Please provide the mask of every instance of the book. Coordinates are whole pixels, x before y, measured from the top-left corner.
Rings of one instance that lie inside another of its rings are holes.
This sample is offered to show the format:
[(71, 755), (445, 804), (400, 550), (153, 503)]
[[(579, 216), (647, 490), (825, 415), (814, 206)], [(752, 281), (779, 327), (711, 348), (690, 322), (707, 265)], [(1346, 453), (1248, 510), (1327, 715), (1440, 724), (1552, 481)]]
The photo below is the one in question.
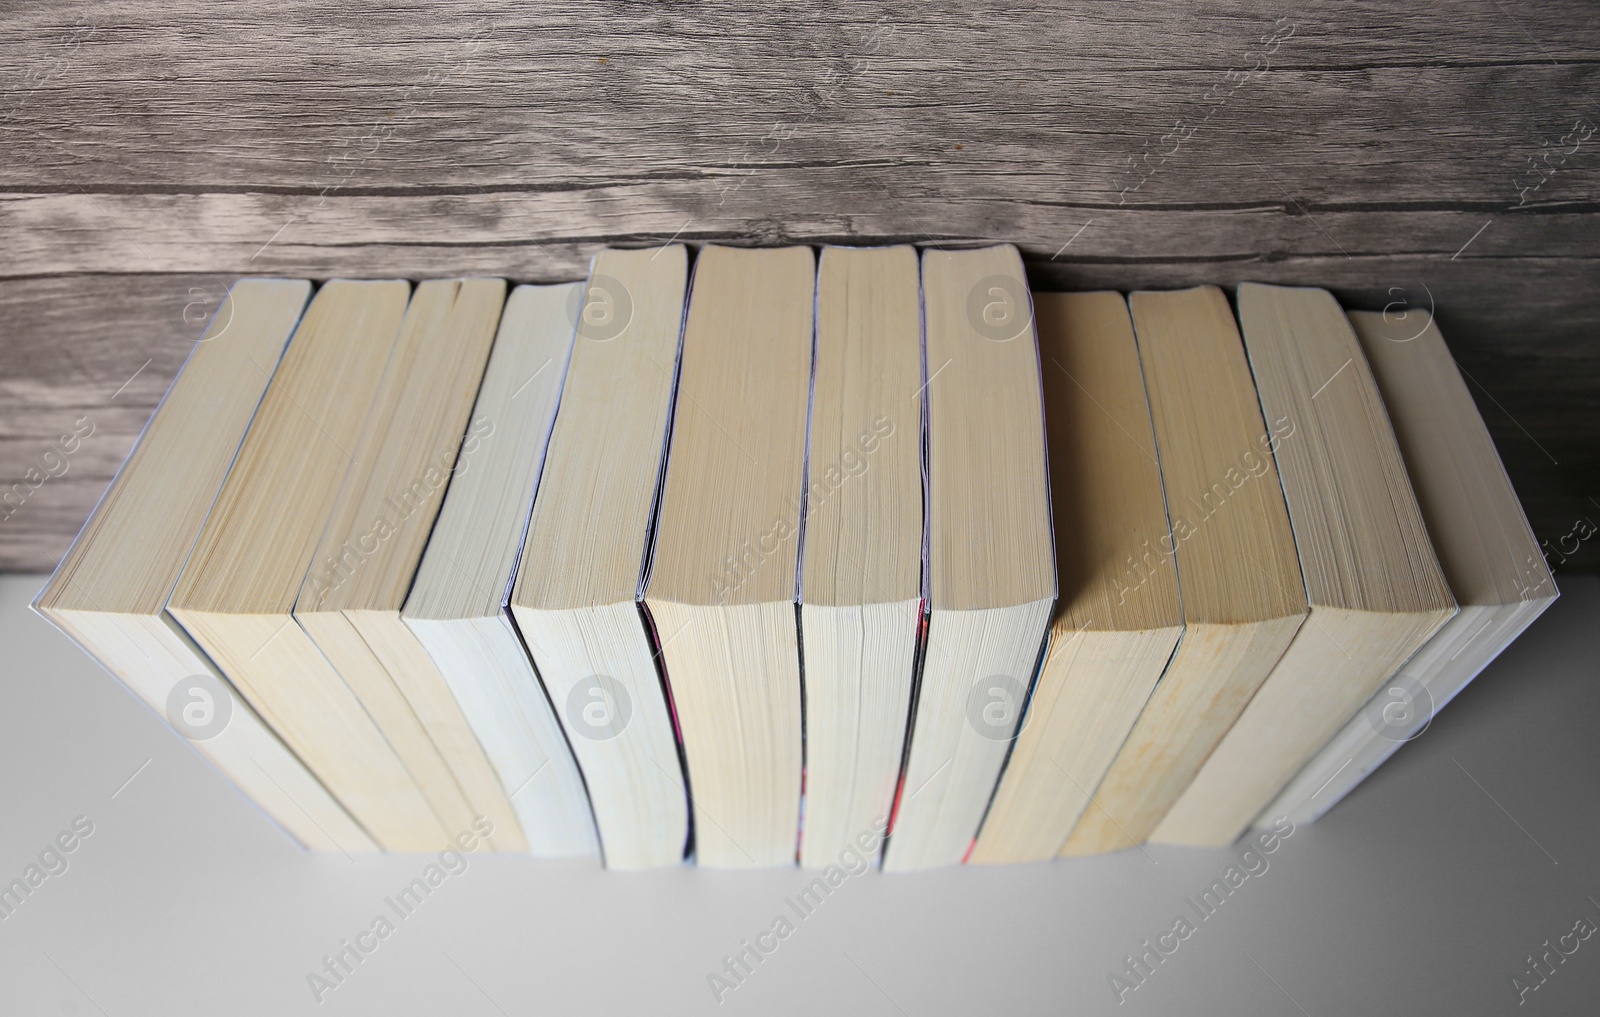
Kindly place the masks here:
[(1284, 815), (1296, 823), (1313, 821), (1329, 810), (1403, 744), (1420, 734), (1435, 715), (1558, 597), (1556, 585), (1484, 423), (1431, 314), (1410, 309), (1399, 315), (1355, 311), (1348, 314), (1384, 403), (1431, 541), (1459, 611), (1305, 766), (1261, 814), (1258, 823)]
[(960, 863), (970, 849), (1022, 715), (1042, 649), (1056, 589), (1038, 350), (1029, 293), (1019, 253), (1010, 245), (963, 251), (926, 250), (922, 258), (925, 325), (925, 399), (928, 519), (927, 582), (929, 617), (909, 750), (883, 863), (885, 870), (906, 871)]
[[(310, 294), (310, 283), (295, 280), (240, 279), (231, 288), (98, 505), (34, 603), (35, 610), (66, 633), (177, 731), (251, 802), (299, 844), (312, 850), (376, 851), (371, 838), (243, 699), (168, 613), (168, 601)], [(63, 435), (63, 447), (71, 452), (81, 437)]]
[(433, 851), (447, 845), (450, 834), (438, 823), (412, 776), (362, 705), (293, 617), (292, 611), (401, 327), (411, 286), (405, 281), (330, 281), (318, 290), (291, 340), (169, 602), (168, 609), (249, 702), (383, 849)]
[(1131, 293), (1129, 304), (1146, 381), (1172, 535), (1133, 571), (1138, 582), (1156, 564), (1169, 558), (1176, 566), (1185, 629), (1172, 658), (1063, 849), (1067, 856), (1118, 850), (1142, 844), (1177, 801), (1282, 656), (1308, 613), (1294, 539), (1274, 460), (1285, 442), (1296, 440), (1296, 418), (1277, 412), (1263, 416), (1233, 314), (1223, 293), (1213, 286), (1180, 291)]
[(337, 671), (340, 684), (353, 693), (418, 785), (449, 842), (486, 818), (493, 829), (483, 837), (492, 850), (526, 850), (526, 842), (506, 792), (443, 677), (399, 616), (453, 472), (467, 464), (459, 454), (503, 306), (506, 284), (500, 279), (427, 280), (416, 287), (346, 473), (293, 607), (293, 618)]
[(797, 611), (798, 551), (812, 348), (815, 260), (811, 248), (743, 249), (707, 245), (696, 260), (685, 320), (676, 404), (645, 601), (675, 706), (687, 765), (697, 863), (713, 867), (792, 865), (796, 856), (801, 784), (802, 728)]
[(803, 867), (826, 868), (847, 851), (860, 852), (858, 838), (886, 828), (905, 746), (922, 608), (923, 510), (921, 420), (922, 359), (919, 264), (913, 247), (823, 248), (818, 269), (815, 359), (807, 452), (807, 477), (800, 593), (806, 720), (804, 814), (799, 861)]
[(597, 857), (606, 868), (795, 866), (830, 871), (853, 858), (889, 871), (1046, 860), (1154, 843), (1224, 845), (1251, 826), (1315, 820), (1409, 739), (1559, 596), (1549, 567), (1432, 315), (1346, 313), (1325, 290), (1254, 285), (1169, 292), (1031, 294), (1017, 249), (683, 247), (599, 251), (584, 282), (509, 288), (503, 279), (238, 281), (34, 608), (95, 657), (296, 842), (314, 850), (437, 852), (466, 842), (543, 857)]
[(1151, 836), (1163, 843), (1226, 844), (1234, 840), (1316, 752), (1457, 610), (1430, 541), (1377, 387), (1348, 319), (1326, 290), (1245, 284), (1238, 289), (1238, 317), (1267, 419), (1294, 421), (1296, 433), (1277, 447), (1278, 464), (1311, 608), (1307, 623), (1184, 794)]
[(1034, 294), (1043, 385), (1059, 597), (1051, 624), (1048, 649), (1028, 709), (969, 861), (976, 863), (1042, 861), (1057, 857), (1169, 662), (1183, 629), (1177, 570), (1166, 548), (1172, 546), (1150, 409), (1127, 303), (1120, 292)]
[(477, 398), (436, 520), (400, 616), (451, 691), (508, 796), (532, 854), (541, 858), (595, 855), (599, 847), (583, 778), (506, 606), (557, 407), (573, 337), (572, 311), (584, 286), (578, 283), (552, 286), (517, 286), (507, 299)]
[(588, 282), (578, 286), (577, 330), (510, 604), (510, 610), (538, 669), (560, 722), (585, 774), (606, 866), (620, 870), (676, 864), (685, 856), (689, 830), (688, 798), (668, 698), (639, 601), (669, 428), (687, 281), (687, 251), (675, 245), (651, 250), (604, 250), (595, 256)]

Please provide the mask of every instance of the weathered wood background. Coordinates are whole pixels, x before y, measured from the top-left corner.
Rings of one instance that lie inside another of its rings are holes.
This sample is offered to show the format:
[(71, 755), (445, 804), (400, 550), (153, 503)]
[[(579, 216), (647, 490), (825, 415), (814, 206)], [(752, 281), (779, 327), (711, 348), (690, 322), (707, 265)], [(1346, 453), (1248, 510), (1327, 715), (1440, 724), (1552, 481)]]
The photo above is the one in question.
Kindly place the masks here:
[[(665, 242), (1017, 242), (1039, 288), (1164, 287), (1252, 280), (1329, 286), (1351, 307), (1434, 307), (1558, 573), (1600, 564), (1600, 539), (1579, 539), (1600, 516), (1600, 143), (1600, 22), (1590, 4), (1491, 0), (1433, 2), (1169, 3), (851, 6), (714, 3), (316, 4), (294, 0), (225, 5), (116, 2), (5, 4), (0, 69), (0, 487), (54, 472), (0, 523), (0, 569), (52, 568), (137, 435), (228, 281), (241, 274), (420, 277), (481, 271), (528, 282), (578, 279), (596, 247)], [(95, 430), (70, 457), (51, 454), (51, 442), (85, 417)]]

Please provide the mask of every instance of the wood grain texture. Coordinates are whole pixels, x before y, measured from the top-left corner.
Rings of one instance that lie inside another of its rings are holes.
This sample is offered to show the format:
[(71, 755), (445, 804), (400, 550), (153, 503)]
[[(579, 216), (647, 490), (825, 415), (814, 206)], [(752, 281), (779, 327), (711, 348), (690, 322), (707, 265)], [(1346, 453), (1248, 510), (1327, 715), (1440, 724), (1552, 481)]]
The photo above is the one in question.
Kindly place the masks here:
[[(1419, 11), (1390, 0), (1315, 0), (1281, 11), (1241, 0), (1177, 6), (1142, 0), (1113, 5), (1027, 4), (996, 12), (971, 3), (837, 10), (723, 2), (693, 4), (482, 3), (450, 11), (419, 3), (151, 5), (115, 0), (36, 5), (11, 12), (0, 57), (0, 487), (20, 479), (61, 423), (92, 413), (97, 435), (0, 527), (0, 568), (46, 569), (69, 541), (181, 360), (187, 290), (248, 273), (320, 278), (492, 274), (534, 283), (576, 279), (599, 246), (664, 243), (1017, 243), (1039, 287), (1132, 289), (1252, 280), (1329, 287), (1350, 306), (1382, 310), (1394, 285), (1423, 307), (1431, 300), (1540, 535), (1555, 545), (1581, 515), (1600, 522), (1600, 250), (1600, 136), (1577, 141), (1576, 124), (1600, 125), (1600, 26), (1580, 5), (1448, 0)], [(1556, 570), (1600, 566), (1600, 541), (1589, 541)], [(151, 363), (113, 402), (109, 395), (147, 358)]]
[(46, 452), (81, 419), (94, 428), (67, 459), (66, 469), (27, 493), (26, 501), (0, 521), (0, 570), (51, 572), (101, 496), (191, 349), (204, 330), (203, 322), (190, 330), (180, 321), (192, 289), (210, 292), (212, 310), (227, 292), (228, 278), (178, 275), (159, 277), (116, 276), (62, 277), (0, 282), (0, 490), (11, 491), (32, 468), (47, 468)]

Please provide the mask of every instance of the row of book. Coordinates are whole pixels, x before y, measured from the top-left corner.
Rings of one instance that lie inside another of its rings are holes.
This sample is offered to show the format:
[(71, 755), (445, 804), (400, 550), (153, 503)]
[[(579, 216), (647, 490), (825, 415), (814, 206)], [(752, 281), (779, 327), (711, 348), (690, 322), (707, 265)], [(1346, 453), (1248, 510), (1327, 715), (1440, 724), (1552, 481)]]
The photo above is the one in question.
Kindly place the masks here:
[(1158, 842), (1223, 845), (1263, 817), (1315, 818), (1389, 755), (1555, 599), (1555, 586), (1484, 426), (1429, 315), (1345, 313), (1326, 290), (1252, 285), (1167, 292), (1031, 293), (1015, 248), (702, 248), (670, 247), (600, 252), (585, 283), (510, 288), (500, 279), (310, 282), (251, 278), (237, 282), (35, 606), (162, 715), (284, 830), (310, 849), (436, 851), (467, 835), (498, 849), (550, 857), (599, 854), (609, 867), (827, 865), (847, 851), (878, 850), (885, 869), (1037, 860)]

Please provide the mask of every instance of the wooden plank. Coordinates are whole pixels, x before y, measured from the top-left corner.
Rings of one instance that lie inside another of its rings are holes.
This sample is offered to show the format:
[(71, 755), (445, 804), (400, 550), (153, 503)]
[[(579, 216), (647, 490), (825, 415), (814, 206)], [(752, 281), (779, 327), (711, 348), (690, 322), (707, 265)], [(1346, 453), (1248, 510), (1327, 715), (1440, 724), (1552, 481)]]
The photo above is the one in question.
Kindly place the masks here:
[[(12, 78), (0, 188), (272, 190), (314, 195), (476, 190), (580, 191), (625, 181), (676, 180), (699, 185), (688, 214), (712, 204), (783, 223), (796, 210), (764, 194), (800, 168), (827, 169), (829, 188), (805, 192), (815, 202), (859, 191), (863, 213), (894, 214), (881, 193), (1021, 202), (1063, 198), (1114, 205), (1147, 169), (1153, 174), (1128, 200), (1166, 204), (1258, 200), (1517, 203), (1516, 174), (1592, 111), (1600, 31), (1577, 11), (1509, 9), (1493, 0), (1457, 0), (1416, 11), (1396, 3), (1316, 1), (1279, 20), (1240, 0), (1194, 9), (1152, 2), (988, 10), (966, 3), (917, 10), (912, 24), (866, 9), (852, 15), (728, 3), (628, 10), (597, 18), (588, 4), (497, 5), (451, 20), (378, 5), (346, 5), (337, 16), (310, 2), (177, 9), (125, 1), (36, 5), (13, 18), (7, 63), (24, 71)], [(1600, 190), (1600, 159), (1572, 157), (1536, 200), (1592, 200)], [(249, 31), (249, 46), (220, 43)]]
[(817, 208), (811, 196), (829, 191), (825, 172), (797, 169), (782, 187), (762, 187), (763, 200), (794, 213), (780, 220), (751, 220), (713, 206), (690, 216), (694, 191), (680, 181), (624, 184), (582, 192), (439, 195), (332, 196), (322, 204), (300, 195), (214, 193), (189, 195), (38, 193), (0, 196), (0, 277), (98, 272), (222, 272), (329, 277), (440, 276), (470, 272), (504, 273), (533, 280), (554, 281), (581, 277), (590, 254), (602, 244), (645, 246), (666, 241), (739, 240), (750, 243), (1016, 243), (1028, 259), (1136, 264), (1147, 261), (1271, 262), (1293, 257), (1435, 256), (1445, 260), (1537, 253), (1538, 257), (1600, 257), (1600, 208), (1497, 211), (1458, 209), (1379, 210), (1314, 207), (1279, 200), (1242, 207), (1208, 208), (1091, 207), (1065, 201), (1047, 203), (907, 198), (900, 214), (872, 216), (859, 211), (884, 199), (869, 192), (838, 192), (831, 208)]

